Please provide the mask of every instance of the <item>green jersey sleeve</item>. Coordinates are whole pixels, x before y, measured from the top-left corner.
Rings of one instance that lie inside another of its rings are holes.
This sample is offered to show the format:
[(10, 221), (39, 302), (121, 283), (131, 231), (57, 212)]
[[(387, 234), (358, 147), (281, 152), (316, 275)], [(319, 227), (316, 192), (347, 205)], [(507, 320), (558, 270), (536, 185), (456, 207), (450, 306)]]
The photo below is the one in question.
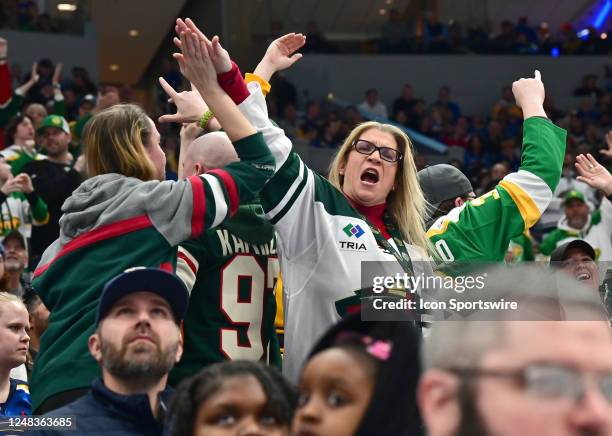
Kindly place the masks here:
[(427, 232), (428, 236), (441, 259), (446, 262), (461, 261), (503, 261), (510, 240), (514, 237), (519, 236), (537, 222), (550, 202), (554, 191), (560, 179), (562, 164), (565, 151), (565, 142), (566, 132), (545, 119), (537, 117), (532, 117), (524, 121), (523, 150), (520, 171), (508, 175), (491, 191), (452, 210), (446, 215), (437, 219)]

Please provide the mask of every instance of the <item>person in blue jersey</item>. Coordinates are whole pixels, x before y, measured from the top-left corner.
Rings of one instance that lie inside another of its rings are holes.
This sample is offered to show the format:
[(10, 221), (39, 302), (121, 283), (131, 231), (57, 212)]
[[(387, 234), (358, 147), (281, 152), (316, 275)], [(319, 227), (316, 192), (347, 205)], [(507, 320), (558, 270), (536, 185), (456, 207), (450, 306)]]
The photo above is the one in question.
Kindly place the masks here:
[(10, 370), (25, 363), (29, 344), (29, 337), (27, 333), (29, 329), (28, 312), (20, 298), (7, 292), (0, 292), (0, 418), (27, 415), (31, 415), (31, 404), (29, 390), (27, 383), (10, 377)]

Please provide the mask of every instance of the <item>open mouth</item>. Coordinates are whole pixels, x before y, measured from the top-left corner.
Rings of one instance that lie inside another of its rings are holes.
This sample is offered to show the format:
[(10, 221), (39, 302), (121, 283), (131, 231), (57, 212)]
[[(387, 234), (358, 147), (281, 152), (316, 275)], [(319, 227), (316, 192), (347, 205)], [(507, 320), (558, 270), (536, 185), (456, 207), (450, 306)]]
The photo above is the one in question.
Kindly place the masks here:
[(367, 168), (361, 175), (360, 180), (365, 183), (367, 184), (374, 185), (379, 182), (379, 175), (378, 171), (372, 168)]
[(578, 274), (577, 273), (576, 278), (579, 281), (591, 280), (591, 275), (587, 272), (582, 272)]

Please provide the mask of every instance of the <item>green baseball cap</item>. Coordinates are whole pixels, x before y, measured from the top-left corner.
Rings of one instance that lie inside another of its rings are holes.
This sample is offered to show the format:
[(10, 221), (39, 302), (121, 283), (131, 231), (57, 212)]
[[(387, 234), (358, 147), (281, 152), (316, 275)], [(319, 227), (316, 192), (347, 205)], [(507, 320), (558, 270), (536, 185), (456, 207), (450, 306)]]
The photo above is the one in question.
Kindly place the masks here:
[(68, 123), (65, 118), (59, 115), (48, 115), (42, 122), (36, 132), (41, 133), (45, 128), (54, 127), (58, 128), (64, 131), (65, 133), (70, 134), (70, 129)]
[(564, 205), (567, 205), (568, 202), (574, 199), (578, 199), (584, 203), (586, 202), (585, 199), (584, 194), (578, 191), (574, 190), (570, 190), (565, 194), (564, 199)]

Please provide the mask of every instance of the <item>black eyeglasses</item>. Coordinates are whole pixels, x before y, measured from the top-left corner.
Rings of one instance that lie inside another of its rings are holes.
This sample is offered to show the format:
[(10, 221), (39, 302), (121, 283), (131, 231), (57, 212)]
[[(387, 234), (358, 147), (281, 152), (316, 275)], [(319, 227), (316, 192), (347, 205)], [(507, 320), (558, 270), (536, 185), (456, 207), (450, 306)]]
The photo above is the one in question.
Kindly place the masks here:
[(597, 386), (605, 399), (612, 405), (612, 371), (595, 374), (587, 374), (575, 368), (551, 364), (534, 364), (515, 370), (503, 370), (472, 368), (454, 368), (448, 370), (462, 377), (490, 377), (505, 378), (513, 380), (525, 388), (527, 392), (539, 398), (546, 399), (566, 398), (575, 402), (583, 398), (589, 382)]
[(361, 139), (353, 141), (352, 145), (356, 151), (362, 154), (367, 155), (371, 155), (376, 151), (378, 151), (381, 158), (382, 159), (388, 162), (395, 163), (401, 161), (403, 158), (403, 154), (399, 151), (395, 149), (388, 147), (379, 147), (371, 142)]

